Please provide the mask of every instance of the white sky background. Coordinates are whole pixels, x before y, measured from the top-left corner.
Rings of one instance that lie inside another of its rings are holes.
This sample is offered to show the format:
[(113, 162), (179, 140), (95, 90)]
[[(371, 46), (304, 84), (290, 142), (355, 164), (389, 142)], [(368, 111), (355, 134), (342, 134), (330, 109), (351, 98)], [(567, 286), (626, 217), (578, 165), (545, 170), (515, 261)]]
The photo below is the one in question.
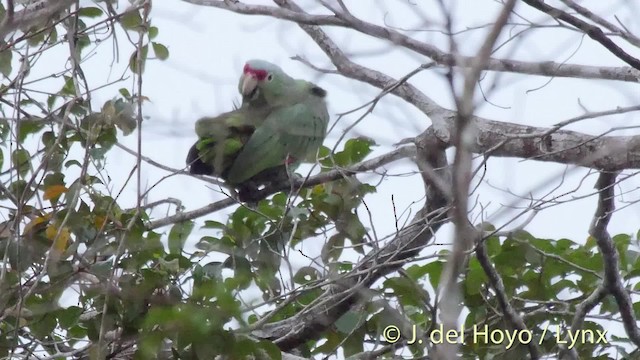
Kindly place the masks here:
[[(327, 58), (302, 30), (292, 23), (265, 17), (239, 15), (227, 11), (188, 4), (178, 0), (153, 1), (152, 24), (161, 30), (157, 40), (170, 48), (170, 58), (166, 61), (147, 61), (142, 92), (152, 101), (144, 107), (146, 119), (143, 125), (143, 154), (173, 168), (184, 168), (187, 151), (196, 139), (193, 126), (197, 118), (230, 110), (234, 101), (238, 101), (237, 82), (244, 60), (261, 58), (278, 64), (294, 77), (309, 79), (328, 90), (329, 111), (333, 115), (356, 108), (373, 99), (380, 91), (368, 85), (332, 74), (324, 75), (289, 57), (300, 55), (321, 68), (333, 68)], [(497, 79), (497, 89), (489, 95), (491, 103), (482, 102), (475, 114), (491, 119), (545, 127), (584, 113), (581, 104), (592, 112), (640, 104), (640, 89), (637, 84), (609, 81), (582, 80), (503, 73)], [(486, 178), (471, 200), (483, 205), (485, 215), (493, 215), (506, 204), (527, 207), (528, 201), (513, 202), (535, 189), (534, 199), (563, 183), (553, 194), (568, 193), (579, 186), (579, 190), (561, 199), (568, 200), (592, 192), (597, 173), (583, 179), (588, 170), (574, 168), (566, 177), (560, 178), (566, 166), (515, 159), (495, 158), (488, 161)], [(549, 61), (608, 66), (626, 65), (591, 40), (564, 29), (550, 28), (531, 31), (523, 39), (517, 39), (493, 56), (528, 61)], [(393, 150), (393, 144), (404, 138), (417, 135), (432, 123), (426, 116), (404, 101), (390, 95), (380, 101), (372, 114), (363, 120), (346, 138), (365, 134), (380, 143), (371, 157)], [(324, 28), (356, 62), (398, 78), (430, 60), (409, 51), (396, 49), (387, 43), (340, 28)], [(377, 24), (388, 24), (405, 29), (441, 29), (442, 19), (435, 0), (403, 0), (372, 1), (353, 0), (346, 3), (354, 14)], [(415, 212), (423, 204), (424, 188), (419, 174), (386, 177), (376, 193), (365, 198), (380, 238), (396, 231), (391, 196), (399, 214), (411, 205)], [(535, 236), (584, 242), (598, 200), (592, 196), (543, 210), (526, 228)], [(149, 202), (171, 197), (182, 200), (187, 212), (226, 197), (207, 183), (185, 176), (174, 176), (163, 180), (150, 193)], [(132, 48), (120, 31), (120, 62), (109, 72), (113, 57), (111, 42), (101, 43), (93, 57), (83, 65), (90, 85), (95, 87), (116, 79), (127, 65)], [(491, 0), (455, 1), (454, 29), (459, 30), (492, 22), (501, 4)], [(615, 23), (615, 14), (632, 33), (640, 34), (640, 0), (588, 0), (580, 3), (591, 9), (607, 9), (599, 13)], [(430, 69), (413, 77), (409, 82), (442, 105), (452, 109), (451, 92), (443, 76), (445, 69)], [(638, 113), (587, 120), (567, 128), (590, 134), (599, 134), (617, 126), (640, 125)], [(116, 193), (136, 163), (133, 156), (115, 148), (107, 156), (107, 168)], [(634, 233), (640, 228), (640, 204), (618, 210), (609, 227), (611, 234)], [(458, 47), (465, 55), (473, 55), (487, 30), (466, 32), (457, 37)], [(54, 63), (43, 61), (30, 73), (34, 79), (61, 69), (67, 49), (63, 47)], [(447, 37), (436, 31), (416, 31), (411, 35), (446, 50)], [(143, 184), (148, 187), (161, 180), (168, 172), (146, 164), (143, 168)], [(360, 112), (344, 117), (324, 144), (332, 147), (343, 129), (361, 116)], [(115, 95), (122, 83), (92, 93), (95, 109)], [(639, 200), (636, 177), (624, 181), (616, 191), (626, 190), (625, 201)], [(529, 20), (551, 22), (546, 15), (521, 4), (516, 10)], [(385, 167), (393, 174), (404, 174), (417, 169), (407, 160)], [(122, 194), (121, 206), (134, 206), (136, 193), (135, 180)], [(231, 208), (196, 220), (201, 225), (207, 218), (224, 222)], [(309, 254), (319, 255), (322, 244), (305, 241), (302, 246)], [(510, 211), (488, 220), (499, 226), (511, 218), (515, 212)], [(119, 138), (123, 145), (136, 149), (137, 135)], [(194, 245), (205, 232), (193, 232), (188, 247)], [(490, 72), (482, 86), (486, 89), (496, 79)], [(440, 232), (437, 242), (450, 242), (449, 233)], [(612, 133), (616, 135), (638, 134), (637, 128)], [(167, 214), (165, 209), (159, 209), (152, 214), (156, 220)], [(379, 177), (360, 176), (375, 185)], [(640, 50), (626, 47), (633, 56), (640, 57)], [(371, 227), (361, 207), (362, 223)], [(57, 78), (54, 89), (59, 89), (63, 81)], [(253, 2), (270, 5), (270, 0)], [(473, 213), (477, 217), (480, 211), (477, 207)]]

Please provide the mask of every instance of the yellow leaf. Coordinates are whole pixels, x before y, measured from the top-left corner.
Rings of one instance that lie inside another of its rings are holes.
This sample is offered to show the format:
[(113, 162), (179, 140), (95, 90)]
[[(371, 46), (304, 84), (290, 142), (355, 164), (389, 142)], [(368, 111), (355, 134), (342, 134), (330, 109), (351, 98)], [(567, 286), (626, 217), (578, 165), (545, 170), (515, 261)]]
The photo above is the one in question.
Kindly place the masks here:
[(58, 237), (56, 238), (58, 231), (58, 227), (52, 224), (47, 227), (45, 234), (48, 239), (54, 242), (53, 249), (59, 252), (64, 251), (67, 247), (68, 242), (70, 238), (70, 232), (68, 227), (63, 227)]
[(54, 225), (49, 225), (46, 229), (45, 233), (47, 238), (47, 239), (52, 240), (54, 239), (57, 233), (57, 227)]
[(107, 218), (104, 216), (96, 215), (94, 221), (94, 225), (97, 230), (102, 229), (106, 224)]
[(57, 198), (62, 194), (68, 191), (68, 189), (63, 185), (51, 185), (45, 189), (43, 198), (46, 200), (56, 199)]
[(30, 233), (31, 232), (35, 229), (37, 225), (44, 224), (42, 223), (48, 222), (52, 215), (51, 213), (47, 214), (43, 215), (45, 216), (39, 216), (35, 218), (27, 224), (25, 225), (23, 233), (23, 236)]

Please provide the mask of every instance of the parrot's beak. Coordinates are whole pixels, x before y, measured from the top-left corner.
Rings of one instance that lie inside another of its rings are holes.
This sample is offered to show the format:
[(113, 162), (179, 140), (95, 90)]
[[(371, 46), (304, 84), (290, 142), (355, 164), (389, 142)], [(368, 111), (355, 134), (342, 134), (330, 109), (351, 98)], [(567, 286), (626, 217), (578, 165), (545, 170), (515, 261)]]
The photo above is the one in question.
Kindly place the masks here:
[(242, 75), (241, 86), (241, 92), (243, 96), (249, 96), (256, 90), (258, 83), (258, 79), (252, 74), (244, 74)]

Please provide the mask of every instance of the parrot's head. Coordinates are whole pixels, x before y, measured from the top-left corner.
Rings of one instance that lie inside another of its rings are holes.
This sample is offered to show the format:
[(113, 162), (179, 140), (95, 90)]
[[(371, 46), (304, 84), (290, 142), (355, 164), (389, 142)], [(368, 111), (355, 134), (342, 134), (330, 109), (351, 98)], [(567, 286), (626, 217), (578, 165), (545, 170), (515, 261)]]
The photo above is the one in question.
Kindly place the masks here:
[(239, 90), (242, 96), (250, 101), (257, 99), (262, 94), (269, 105), (277, 105), (278, 99), (282, 99), (282, 95), (287, 89), (289, 84), (295, 81), (285, 73), (279, 66), (263, 60), (248, 60), (244, 66), (242, 76), (241, 74), (239, 85)]

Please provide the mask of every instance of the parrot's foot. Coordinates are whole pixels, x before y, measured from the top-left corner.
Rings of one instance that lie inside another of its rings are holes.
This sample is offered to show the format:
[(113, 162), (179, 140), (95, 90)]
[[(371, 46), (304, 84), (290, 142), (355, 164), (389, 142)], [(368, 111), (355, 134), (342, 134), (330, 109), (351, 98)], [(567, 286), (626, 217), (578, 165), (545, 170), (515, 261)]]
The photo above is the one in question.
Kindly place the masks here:
[(262, 190), (266, 188), (288, 188), (297, 182), (301, 182), (305, 177), (293, 172), (287, 172), (285, 167), (283, 165), (282, 167), (272, 168), (265, 170), (252, 178), (248, 181), (236, 186), (239, 201), (244, 202), (256, 203), (264, 198), (265, 196)]
[(197, 147), (197, 143), (190, 148), (186, 161), (186, 163), (189, 167), (188, 172), (195, 175), (214, 175), (214, 170), (212, 166), (206, 163), (200, 158)]
[(244, 185), (238, 187), (238, 200), (242, 202), (251, 203), (256, 203), (264, 197), (260, 195), (260, 191), (258, 187), (252, 186)]

